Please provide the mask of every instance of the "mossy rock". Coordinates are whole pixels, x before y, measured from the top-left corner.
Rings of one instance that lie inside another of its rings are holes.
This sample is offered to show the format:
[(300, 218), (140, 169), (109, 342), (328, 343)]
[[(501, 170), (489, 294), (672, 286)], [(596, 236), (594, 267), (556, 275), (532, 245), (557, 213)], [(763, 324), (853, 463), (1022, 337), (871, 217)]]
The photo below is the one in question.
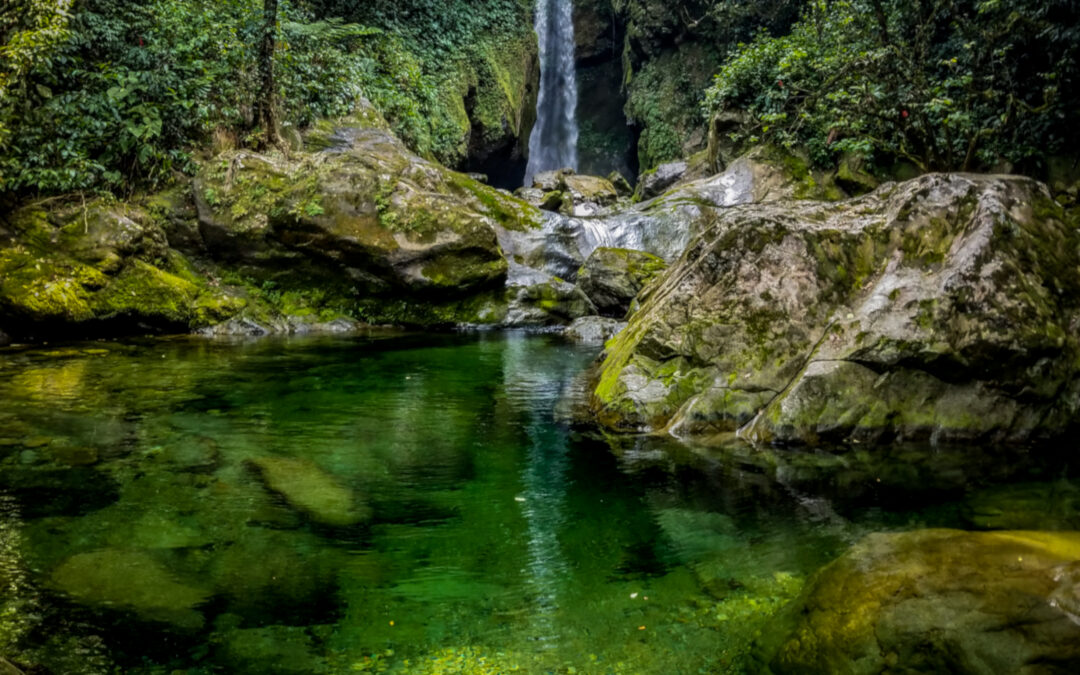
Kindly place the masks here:
[(776, 675), (825, 672), (851, 674), (909, 671), (914, 672), (986, 673), (1023, 672), (1037, 663), (1041, 672), (1073, 672), (1080, 664), (1080, 630), (1075, 621), (1080, 574), (1080, 534), (1021, 531), (971, 533), (952, 530), (926, 530), (904, 533), (870, 535), (813, 578), (793, 608), (791, 631), (778, 641), (769, 666)]
[(1069, 328), (1080, 314), (1080, 235), (1040, 183), (1020, 178), (930, 175), (899, 185), (887, 185), (865, 197), (836, 204), (795, 201), (771, 201), (718, 212), (713, 225), (689, 246), (677, 263), (642, 293), (628, 327), (617, 336), (595, 375), (594, 412), (609, 427), (631, 430), (669, 429), (685, 435), (727, 433), (740, 429), (747, 438), (763, 442), (889, 442), (895, 439), (1014, 443), (1059, 436), (1069, 431), (1079, 409), (1080, 340)]
[(250, 464), (257, 469), (269, 489), (280, 495), (292, 506), (319, 524), (342, 527), (355, 525), (370, 519), (370, 511), (352, 490), (309, 460), (280, 457), (264, 457), (250, 460)]
[(579, 271), (577, 283), (594, 304), (601, 315), (620, 319), (625, 317), (633, 300), (645, 285), (667, 268), (666, 262), (657, 256), (641, 251), (601, 247), (593, 252)]
[(166, 622), (191, 631), (202, 627), (204, 618), (197, 608), (211, 597), (211, 593), (194, 585), (178, 581), (175, 575), (149, 554), (138, 550), (106, 549), (74, 555), (65, 561), (51, 573), (51, 585), (81, 603), (99, 608), (104, 607), (133, 611), (144, 619)]

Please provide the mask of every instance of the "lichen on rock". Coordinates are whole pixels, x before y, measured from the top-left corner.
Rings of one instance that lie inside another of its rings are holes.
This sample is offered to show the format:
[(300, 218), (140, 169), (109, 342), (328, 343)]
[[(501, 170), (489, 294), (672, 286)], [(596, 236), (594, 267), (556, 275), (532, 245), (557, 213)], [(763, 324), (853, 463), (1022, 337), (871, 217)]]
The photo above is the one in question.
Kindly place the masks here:
[(1065, 433), (1080, 407), (1077, 384), (1080, 347), (1074, 330), (1078, 317), (1080, 236), (1039, 183), (1021, 178), (932, 175), (899, 185), (890, 184), (865, 197), (841, 203), (769, 202), (726, 210), (640, 300), (641, 307), (609, 350), (596, 376), (593, 409), (605, 425), (623, 429), (667, 429), (681, 436), (739, 430), (751, 439), (776, 442), (883, 441), (899, 438), (970, 441), (982, 438), (1016, 442)]

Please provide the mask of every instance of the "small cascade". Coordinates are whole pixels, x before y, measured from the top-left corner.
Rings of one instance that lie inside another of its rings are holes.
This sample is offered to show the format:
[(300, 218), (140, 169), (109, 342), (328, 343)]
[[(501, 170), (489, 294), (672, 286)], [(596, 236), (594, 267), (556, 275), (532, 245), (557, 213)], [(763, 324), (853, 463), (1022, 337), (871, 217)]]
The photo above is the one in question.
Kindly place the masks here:
[(567, 167), (577, 169), (577, 152), (578, 130), (576, 120), (577, 94), (572, 0), (537, 0), (535, 27), (539, 40), (541, 79), (537, 107), (537, 119), (530, 137), (528, 162), (524, 184), (530, 185), (534, 176), (540, 172)]

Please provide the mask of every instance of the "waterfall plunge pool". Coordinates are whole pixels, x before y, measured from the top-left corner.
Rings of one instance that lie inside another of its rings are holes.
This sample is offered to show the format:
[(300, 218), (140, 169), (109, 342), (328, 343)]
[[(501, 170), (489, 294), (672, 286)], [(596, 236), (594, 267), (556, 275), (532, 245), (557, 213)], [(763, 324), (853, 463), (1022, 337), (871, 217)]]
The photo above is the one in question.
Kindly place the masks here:
[(869, 532), (980, 525), (969, 505), (1007, 486), (1070, 482), (1064, 458), (907, 447), (846, 454), (696, 447), (669, 439), (610, 439), (559, 422), (562, 401), (596, 352), (553, 336), (512, 333), (412, 335), (221, 342), (190, 339), (118, 342), (0, 351), (0, 582), (0, 655), (32, 673), (651, 673), (666, 675), (757, 670), (755, 646), (780, 627), (779, 617), (809, 576)]

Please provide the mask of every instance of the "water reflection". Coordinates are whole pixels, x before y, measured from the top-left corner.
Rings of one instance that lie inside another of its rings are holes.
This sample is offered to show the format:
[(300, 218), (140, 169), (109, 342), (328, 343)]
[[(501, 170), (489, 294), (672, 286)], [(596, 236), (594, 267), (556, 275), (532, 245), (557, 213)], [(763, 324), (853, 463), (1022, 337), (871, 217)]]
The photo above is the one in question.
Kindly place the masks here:
[[(555, 422), (557, 408), (595, 353), (552, 337), (510, 334), (220, 343), (187, 340), (6, 352), (0, 361), (0, 579), (10, 591), (0, 601), (0, 652), (22, 665), (59, 673), (374, 672), (430, 673), (468, 663), (484, 672), (688, 673), (736, 671), (753, 658), (754, 639), (815, 571), (870, 533), (931, 527), (1073, 529), (1080, 525), (1080, 498), (1064, 451), (899, 447), (810, 452), (731, 445), (704, 447), (656, 437), (612, 438)], [(362, 517), (341, 519), (335, 509), (345, 503)], [(292, 467), (291, 476), (268, 477), (267, 467)], [(1064, 590), (1053, 597), (1063, 607), (1073, 602)]]

